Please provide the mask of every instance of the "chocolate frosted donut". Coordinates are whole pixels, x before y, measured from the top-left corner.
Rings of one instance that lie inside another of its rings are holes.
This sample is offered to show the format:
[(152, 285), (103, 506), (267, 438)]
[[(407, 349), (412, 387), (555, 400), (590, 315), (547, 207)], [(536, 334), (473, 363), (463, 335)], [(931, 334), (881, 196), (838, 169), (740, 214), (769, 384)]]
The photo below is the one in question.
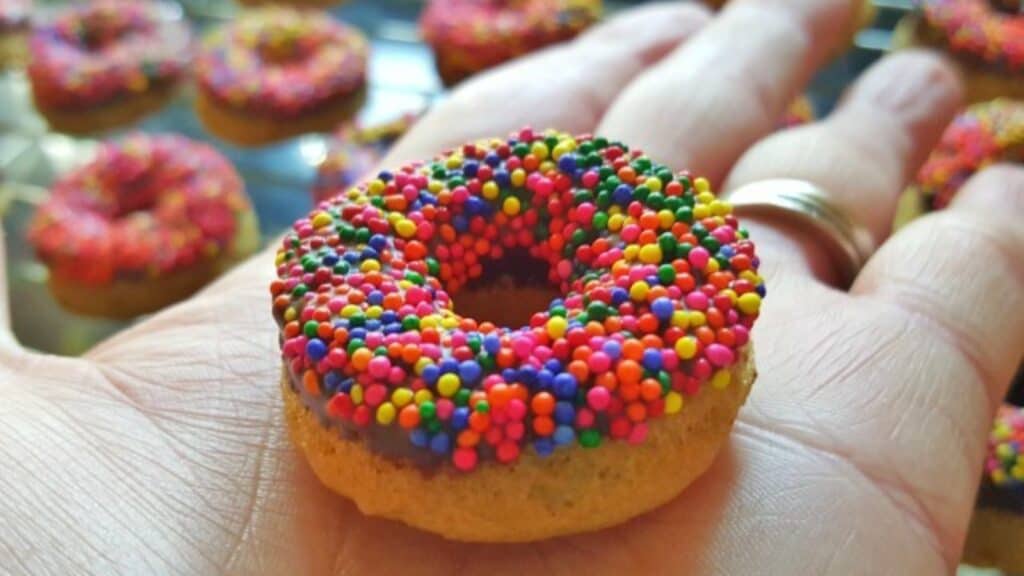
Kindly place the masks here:
[[(458, 540), (527, 540), (599, 528), (620, 522), (670, 500), (710, 465), (754, 379), (750, 334), (765, 292), (755, 248), (725, 202), (716, 198), (705, 179), (671, 171), (625, 145), (600, 138), (524, 130), (506, 139), (483, 140), (371, 180), (321, 204), (286, 235), (277, 254), (277, 279), (271, 284), (274, 316), (280, 325), (284, 371), (282, 383), (290, 431), (323, 483), (355, 500), (364, 512), (395, 518)], [(497, 325), (489, 319), (517, 309), (524, 325)], [(503, 273), (515, 278), (508, 287), (489, 280)]]

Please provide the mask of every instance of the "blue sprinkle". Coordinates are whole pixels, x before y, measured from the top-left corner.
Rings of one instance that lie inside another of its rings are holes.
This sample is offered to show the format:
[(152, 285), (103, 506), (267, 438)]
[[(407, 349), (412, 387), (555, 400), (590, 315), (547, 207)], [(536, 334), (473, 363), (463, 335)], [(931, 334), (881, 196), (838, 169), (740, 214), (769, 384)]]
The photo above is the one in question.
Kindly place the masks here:
[(434, 385), (440, 376), (441, 372), (439, 367), (434, 364), (427, 364), (422, 371), (421, 376), (428, 385)]
[(414, 445), (421, 448), (425, 447), (431, 442), (428, 433), (423, 428), (415, 428), (409, 435), (410, 442)]
[(306, 354), (314, 361), (320, 361), (327, 353), (327, 347), (324, 342), (317, 338), (313, 338), (308, 341), (306, 347)]
[(549, 389), (553, 385), (554, 379), (554, 373), (546, 369), (544, 369), (538, 372), (536, 382), (541, 388), (545, 389)]
[(629, 299), (629, 295), (627, 290), (621, 287), (616, 287), (611, 290), (611, 301), (612, 305), (617, 306), (625, 302)]
[(398, 315), (394, 311), (388, 310), (382, 313), (379, 319), (384, 325), (388, 325), (393, 323), (398, 322)]
[(577, 167), (577, 163), (575, 154), (568, 153), (561, 156), (558, 161), (559, 169), (563, 172), (571, 174), (574, 173)]
[(454, 373), (458, 372), (459, 366), (459, 362), (452, 358), (445, 358), (439, 363), (439, 367), (442, 373)]
[(368, 332), (372, 332), (380, 330), (381, 326), (381, 322), (377, 319), (367, 319), (365, 326)]
[(332, 253), (324, 256), (321, 261), (324, 266), (333, 267), (340, 260), (337, 254)]
[(370, 304), (380, 306), (383, 302), (383, 293), (378, 290), (373, 290), (367, 297), (367, 299)]
[(492, 355), (497, 354), (500, 350), (500, 339), (497, 335), (490, 334), (485, 337), (483, 341), (483, 347), (486, 352)]
[(387, 237), (381, 234), (373, 234), (368, 241), (368, 245), (375, 250), (379, 251), (384, 249), (387, 245)]
[(654, 371), (660, 370), (662, 365), (662, 356), (660, 350), (649, 348), (644, 351), (642, 359), (642, 364), (647, 370)]
[(459, 407), (454, 410), (451, 417), (451, 425), (453, 429), (457, 431), (464, 429), (468, 426), (468, 421), (470, 414), (470, 408), (462, 406), (464, 407)]
[(556, 397), (560, 399), (571, 399), (575, 398), (577, 387), (577, 382), (575, 377), (566, 371), (557, 375), (554, 380), (553, 389)]
[(342, 382), (342, 377), (338, 372), (331, 371), (324, 375), (323, 386), (328, 395), (332, 395), (337, 391), (338, 385)]
[(623, 206), (627, 205), (633, 200), (633, 191), (632, 187), (626, 184), (620, 184), (615, 190), (612, 195), (612, 201), (617, 204)]
[(549, 438), (539, 438), (533, 442), (534, 449), (540, 457), (546, 457), (552, 453), (554, 449), (554, 442)]
[(338, 386), (338, 392), (346, 393), (350, 393), (351, 390), (355, 382), (353, 378), (347, 378), (341, 382)]
[(485, 163), (486, 163), (492, 167), (495, 167), (501, 164), (501, 158), (497, 153), (493, 152), (489, 152), (484, 159)]
[(378, 174), (378, 178), (383, 181), (386, 182), (390, 181), (393, 177), (392, 173), (389, 171), (384, 170), (386, 171), (382, 171)]
[(378, 258), (378, 252), (371, 247), (367, 246), (361, 252), (359, 256), (360, 260), (369, 260)]
[(512, 368), (504, 368), (501, 373), (503, 379), (507, 382), (514, 382), (518, 380), (518, 371)]
[(468, 220), (465, 215), (461, 214), (457, 214), (453, 219), (452, 223), (455, 229), (459, 232), (466, 232), (468, 229)]
[(554, 441), (557, 445), (565, 445), (574, 442), (575, 438), (575, 433), (572, 427), (564, 425), (557, 426), (552, 437)]
[(557, 424), (567, 425), (571, 425), (575, 418), (575, 409), (572, 403), (568, 401), (557, 401), (554, 412), (554, 419)]
[(538, 380), (538, 371), (532, 366), (526, 365), (519, 369), (518, 374), (518, 380), (528, 386), (532, 386), (536, 384)]
[(613, 360), (619, 360), (622, 351), (620, 343), (614, 340), (607, 340), (602, 346), (602, 350)]
[(350, 330), (349, 335), (349, 340), (356, 339), (361, 339), (361, 340), (365, 339), (367, 332), (365, 328), (361, 327), (357, 327)]
[(656, 317), (660, 320), (665, 321), (669, 320), (672, 316), (674, 311), (674, 306), (671, 300), (666, 297), (660, 297), (655, 299), (651, 306), (651, 310)]
[(544, 365), (545, 369), (553, 373), (557, 373), (562, 371), (563, 369), (561, 362), (558, 359), (552, 358), (547, 360)]
[(443, 432), (439, 432), (430, 439), (430, 449), (434, 452), (440, 454), (447, 454), (450, 449), (450, 439), (447, 433)]
[(471, 359), (460, 363), (458, 368), (459, 376), (464, 386), (476, 384), (482, 375), (482, 370), (479, 364)]
[(463, 175), (469, 178), (474, 178), (477, 174), (479, 166), (476, 161), (468, 161), (464, 163), (462, 170)]

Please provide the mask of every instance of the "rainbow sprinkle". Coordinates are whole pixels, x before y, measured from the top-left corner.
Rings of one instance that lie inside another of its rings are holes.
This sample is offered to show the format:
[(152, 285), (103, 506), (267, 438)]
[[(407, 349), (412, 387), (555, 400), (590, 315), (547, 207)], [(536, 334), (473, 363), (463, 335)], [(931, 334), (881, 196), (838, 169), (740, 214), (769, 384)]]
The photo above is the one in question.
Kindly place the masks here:
[(30, 39), (30, 59), (28, 71), (32, 84), (34, 98), (46, 106), (76, 109), (108, 103), (120, 97), (143, 93), (155, 85), (162, 85), (178, 80), (190, 60), (190, 35), (184, 23), (164, 16), (158, 4), (136, 0), (97, 0), (84, 5), (67, 7), (48, 23), (37, 28)]
[(434, 50), (455, 62), (460, 75), (477, 72), (546, 46), (572, 38), (598, 19), (602, 9), (600, 0), (521, 0), (516, 2), (467, 0), (430, 0), (421, 16), (420, 27), (424, 39)]
[(245, 11), (239, 18), (207, 35), (196, 63), (197, 80), (201, 88), (215, 99), (229, 106), (284, 118), (295, 117), (356, 93), (365, 86), (368, 45), (364, 36), (356, 30), (329, 17), (326, 13), (274, 6)]
[(381, 160), (393, 144), (414, 125), (422, 113), (409, 113), (391, 121), (373, 125), (364, 125), (357, 123), (346, 123), (335, 132), (329, 142), (327, 154), (318, 167), (316, 179), (312, 191), (315, 203), (347, 190), (370, 172)]
[(1018, 72), (1024, 68), (1024, 17), (1016, 11), (1000, 10), (993, 6), (991, 0), (919, 0), (925, 20), (930, 27), (941, 33), (950, 49), (959, 54), (972, 57), (989, 65), (1008, 68), (1012, 71)]
[(1002, 99), (971, 106), (954, 120), (944, 133), (939, 143), (919, 172), (915, 184), (917, 190), (933, 209), (941, 209), (949, 204), (966, 181), (977, 172), (994, 163), (1002, 161), (1016, 161), (1020, 158), (1024, 144), (1024, 103)]
[(235, 236), (237, 215), (251, 209), (241, 179), (230, 163), (211, 147), (179, 136), (134, 134), (116, 142), (104, 144), (93, 161), (61, 178), (51, 187), (51, 195), (40, 207), (29, 226), (29, 237), (41, 259), (49, 265), (53, 275), (95, 285), (107, 284), (119, 278), (143, 278), (164, 274), (216, 256), (229, 246)]
[[(651, 419), (678, 413), (704, 385), (727, 389), (758, 314), (765, 291), (754, 246), (726, 203), (716, 198), (706, 180), (656, 164), (640, 152), (603, 138), (525, 129), (507, 139), (484, 140), (449, 152), (433, 161), (387, 172), (320, 205), (285, 236), (276, 257), (277, 277), (270, 286), (274, 314), (282, 328), (282, 354), (293, 383), (309, 406), (349, 432), (398, 431), (405, 446), (469, 472), (484, 458), (511, 464), (529, 447), (541, 457), (572, 443), (592, 449), (607, 439), (643, 442)], [(521, 328), (500, 327), (456, 314), (450, 295), (517, 248), (546, 263), (549, 279), (563, 294)]]
[(1024, 443), (1024, 409), (1009, 405), (1003, 405), (998, 412), (989, 440), (989, 450), (985, 466), (987, 472), (994, 485), (1001, 488), (1019, 490), (1024, 489)]

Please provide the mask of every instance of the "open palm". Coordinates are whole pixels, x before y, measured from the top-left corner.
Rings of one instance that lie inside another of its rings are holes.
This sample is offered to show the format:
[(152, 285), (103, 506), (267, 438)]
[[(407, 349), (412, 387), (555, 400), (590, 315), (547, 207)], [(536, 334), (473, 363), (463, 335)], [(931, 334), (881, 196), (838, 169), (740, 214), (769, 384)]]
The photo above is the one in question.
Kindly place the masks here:
[[(972, 180), (950, 211), (922, 219), (885, 243), (848, 292), (832, 288), (830, 264), (811, 236), (785, 222), (761, 218), (749, 224), (762, 253), (770, 294), (754, 337), (760, 376), (726, 447), (708, 474), (665, 507), (619, 527), (591, 534), (521, 545), (460, 544), (358, 513), (353, 505), (322, 487), (287, 439), (279, 394), (280, 358), (267, 287), (273, 274), (272, 255), (261, 253), (200, 294), (103, 343), (81, 359), (55, 358), (21, 350), (8, 335), (0, 346), (0, 568), (16, 573), (450, 574), (761, 573), (923, 574), (953, 571), (963, 541), (990, 418), (1024, 346), (1024, 233), (1014, 220), (1024, 217), (1024, 173), (999, 167)], [(848, 35), (857, 3), (846, 0), (738, 0), (716, 20), (689, 4), (653, 6), (623, 14), (577, 40), (484, 75), (455, 92), (394, 149), (388, 164), (429, 156), (463, 140), (509, 132), (525, 124), (607, 135), (643, 149), (658, 161), (707, 175), (727, 189), (773, 176), (814, 181), (879, 241), (885, 240), (898, 193), (959, 105), (958, 81), (937, 58), (919, 53), (891, 57), (869, 70), (830, 119), (766, 138), (787, 103)]]

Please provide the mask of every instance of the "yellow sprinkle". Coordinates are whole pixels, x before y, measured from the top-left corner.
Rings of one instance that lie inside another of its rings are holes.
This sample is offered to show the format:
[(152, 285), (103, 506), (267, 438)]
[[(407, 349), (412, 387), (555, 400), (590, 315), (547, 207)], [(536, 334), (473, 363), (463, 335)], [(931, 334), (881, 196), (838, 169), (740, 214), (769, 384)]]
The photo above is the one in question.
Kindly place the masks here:
[(711, 384), (714, 389), (723, 390), (728, 387), (731, 381), (731, 372), (727, 369), (719, 369), (712, 377)]
[(457, 154), (453, 154), (447, 158), (446, 162), (446, 166), (448, 169), (452, 169), (461, 167), (463, 160), (461, 156)]
[(417, 405), (421, 405), (425, 402), (433, 400), (433, 395), (429, 389), (425, 388), (416, 391), (414, 398)]
[(710, 183), (706, 178), (702, 177), (697, 177), (693, 182), (694, 187), (697, 192), (700, 193), (708, 192), (710, 189)]
[(405, 219), (401, 219), (395, 225), (395, 229), (398, 234), (404, 238), (411, 238), (416, 232), (416, 225), (411, 220)]
[(731, 204), (717, 199), (711, 202), (709, 206), (711, 211), (712, 215), (717, 216), (724, 216), (730, 214), (732, 210)]
[(367, 308), (366, 311), (366, 315), (368, 318), (375, 319), (380, 317), (383, 311), (383, 309), (379, 306), (374, 305)]
[(617, 232), (622, 228), (623, 224), (624, 216), (621, 214), (614, 214), (609, 217), (608, 224), (608, 230), (613, 232)]
[(698, 204), (693, 207), (693, 216), (695, 220), (702, 220), (705, 218), (709, 217), (711, 212), (709, 206), (702, 204)]
[(351, 317), (359, 312), (360, 310), (358, 306), (353, 304), (348, 304), (343, 307), (340, 313), (343, 318), (347, 318)]
[(505, 214), (509, 216), (514, 216), (518, 214), (520, 210), (521, 206), (519, 199), (513, 196), (509, 196), (503, 201), (502, 209)]
[(376, 419), (378, 423), (385, 426), (389, 425), (394, 421), (396, 414), (396, 407), (390, 402), (384, 402), (377, 408)]
[(697, 349), (697, 342), (695, 338), (691, 336), (685, 336), (676, 341), (675, 346), (675, 350), (677, 354), (681, 359), (686, 360), (693, 358), (695, 356)]
[(664, 413), (669, 414), (673, 414), (677, 413), (682, 409), (684, 402), (683, 396), (675, 391), (671, 391), (665, 396)]
[(435, 194), (439, 192), (444, 189), (444, 183), (440, 181), (436, 180), (430, 180), (428, 184), (428, 191)]
[(459, 377), (451, 373), (441, 375), (437, 382), (437, 389), (440, 394), (445, 397), (451, 397), (458, 391), (461, 386)]
[(364, 273), (371, 272), (375, 272), (381, 269), (380, 263), (376, 260), (372, 259), (364, 260), (360, 265), (360, 271)]
[(482, 187), (482, 193), (483, 197), (490, 200), (494, 200), (499, 196), (500, 190), (499, 186), (493, 181), (487, 181)]
[(362, 404), (363, 400), (363, 387), (359, 384), (354, 384), (351, 388), (349, 393), (352, 400), (354, 404)]
[(631, 285), (629, 293), (632, 299), (636, 301), (644, 301), (649, 293), (649, 285), (643, 281), (638, 281)]
[(547, 146), (541, 141), (537, 141), (532, 145), (531, 149), (531, 153), (539, 160), (546, 160), (549, 154), (549, 150)]
[(737, 303), (738, 308), (744, 313), (748, 315), (752, 315), (758, 313), (761, 305), (761, 298), (757, 293), (749, 292), (739, 297)]
[(647, 264), (653, 264), (660, 263), (662, 259), (662, 252), (660, 246), (657, 244), (647, 244), (640, 249), (639, 256), (640, 261)]
[(275, 261), (275, 265), (279, 265), (283, 263), (286, 259), (286, 255), (284, 251), (280, 251), (276, 254)]
[(671, 320), (672, 325), (676, 327), (685, 329), (689, 324), (688, 313), (683, 310), (674, 310)]
[(708, 260), (708, 262), (705, 267), (704, 272), (710, 274), (719, 271), (720, 267), (719, 261), (713, 258)]
[(706, 317), (704, 313), (700, 311), (692, 310), (694, 311), (689, 311), (689, 320), (690, 326), (695, 328), (698, 327), (706, 325)]
[(312, 219), (312, 224), (316, 229), (322, 228), (329, 225), (334, 221), (331, 215), (325, 212), (320, 212)]
[(627, 261), (633, 261), (637, 259), (640, 248), (637, 244), (629, 244), (623, 251), (623, 258)]
[(713, 201), (716, 199), (715, 195), (710, 192), (703, 192), (697, 195), (697, 201), (701, 204), (709, 205)]
[(510, 176), (510, 181), (513, 186), (517, 187), (521, 187), (525, 184), (526, 178), (526, 172), (522, 168), (518, 168), (512, 172)]
[(675, 217), (673, 213), (667, 209), (663, 209), (657, 213), (657, 215), (659, 222), (659, 227), (664, 230), (670, 229), (675, 222)]
[(432, 314), (426, 316), (421, 319), (420, 324), (421, 328), (436, 328), (440, 323), (440, 317), (436, 315)]
[(568, 323), (565, 318), (558, 316), (553, 316), (548, 321), (546, 326), (547, 332), (550, 338), (555, 339), (562, 337), (565, 333), (568, 327)]
[(414, 396), (412, 390), (405, 388), (396, 388), (391, 396), (391, 402), (398, 407), (403, 407), (411, 402)]
[(433, 364), (433, 363), (429, 358), (425, 357), (420, 357), (417, 361), (414, 367), (414, 371), (417, 375), (421, 375), (426, 366)]
[(283, 316), (286, 321), (291, 321), (297, 318), (298, 314), (295, 308), (290, 307), (286, 309), (286, 310)]
[(386, 188), (386, 184), (382, 180), (378, 179), (373, 179), (369, 184), (367, 189), (370, 194), (376, 195), (380, 195)]
[(441, 327), (447, 329), (451, 329), (457, 327), (459, 323), (458, 319), (453, 317), (449, 316), (441, 319)]
[(650, 177), (645, 180), (644, 185), (649, 189), (654, 192), (660, 192), (662, 189), (662, 182), (659, 178), (655, 177)]

